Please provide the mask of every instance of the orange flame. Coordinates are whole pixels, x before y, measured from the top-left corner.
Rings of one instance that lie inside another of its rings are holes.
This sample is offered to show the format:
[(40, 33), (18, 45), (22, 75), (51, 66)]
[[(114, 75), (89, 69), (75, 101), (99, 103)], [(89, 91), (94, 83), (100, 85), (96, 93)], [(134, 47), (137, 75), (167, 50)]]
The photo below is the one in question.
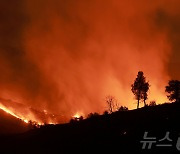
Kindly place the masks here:
[(20, 110), (16, 110), (16, 107), (10, 107), (12, 108), (7, 107), (0, 102), (0, 109), (13, 116), (14, 117), (23, 121), (26, 123), (33, 124), (31, 125), (38, 126), (48, 124), (54, 125), (59, 123), (58, 119), (62, 117), (58, 117), (58, 115), (51, 114), (46, 111), (48, 110), (43, 110), (43, 112), (40, 112), (40, 111), (35, 113), (35, 114), (31, 112), (28, 108), (23, 108), (26, 112), (26, 114), (22, 113)]
[(11, 111), (1, 104), (0, 105), (0, 109), (13, 116), (18, 119), (20, 119), (24, 121), (26, 123), (28, 123), (28, 120), (23, 117), (17, 115)]
[(85, 114), (78, 112), (76, 114), (71, 117), (75, 118), (79, 118)]
[(77, 118), (79, 118), (81, 116), (77, 113), (72, 117)]

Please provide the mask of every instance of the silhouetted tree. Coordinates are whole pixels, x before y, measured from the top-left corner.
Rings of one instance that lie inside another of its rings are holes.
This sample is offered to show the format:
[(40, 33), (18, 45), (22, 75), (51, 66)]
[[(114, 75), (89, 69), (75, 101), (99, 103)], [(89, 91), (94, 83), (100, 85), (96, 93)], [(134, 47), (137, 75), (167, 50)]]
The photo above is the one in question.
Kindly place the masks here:
[(77, 122), (77, 120), (73, 118), (72, 119), (71, 118), (69, 122), (73, 124), (73, 123)]
[(156, 106), (156, 101), (150, 101), (149, 106)]
[(104, 111), (103, 115), (108, 115), (108, 111)]
[(75, 123), (81, 121), (83, 121), (84, 117), (82, 116), (78, 117), (72, 117), (74, 118), (70, 119), (70, 123)]
[(81, 121), (85, 118), (82, 116), (81, 116), (79, 117), (79, 121)]
[(178, 102), (180, 101), (180, 81), (178, 80), (171, 80), (168, 82), (168, 86), (165, 87), (165, 92), (169, 93), (169, 95), (167, 96), (170, 101), (174, 101), (174, 100)]
[(108, 106), (108, 109), (109, 113), (112, 113), (115, 109), (117, 106), (117, 102), (114, 96), (109, 95), (109, 96), (106, 97), (106, 102)]
[(128, 107), (124, 106), (120, 106), (122, 107), (119, 107), (118, 111), (128, 111)]
[(96, 113), (92, 113), (88, 114), (87, 118), (90, 119), (95, 118), (99, 116), (99, 114), (95, 112)]
[(143, 99), (144, 103), (144, 107), (146, 104), (146, 102), (145, 102), (147, 99), (148, 94), (147, 93), (149, 89), (149, 84), (150, 83), (146, 82), (146, 78), (144, 77), (144, 73), (141, 71), (139, 71), (137, 76), (134, 82), (131, 86), (131, 89), (136, 98), (138, 102), (137, 103), (137, 108), (139, 108), (139, 104), (141, 99)]
[(142, 94), (142, 98), (144, 103), (144, 106), (146, 106), (146, 102), (145, 102), (148, 98), (148, 94), (147, 93), (149, 89), (150, 86), (148, 82), (145, 81), (143, 88)]

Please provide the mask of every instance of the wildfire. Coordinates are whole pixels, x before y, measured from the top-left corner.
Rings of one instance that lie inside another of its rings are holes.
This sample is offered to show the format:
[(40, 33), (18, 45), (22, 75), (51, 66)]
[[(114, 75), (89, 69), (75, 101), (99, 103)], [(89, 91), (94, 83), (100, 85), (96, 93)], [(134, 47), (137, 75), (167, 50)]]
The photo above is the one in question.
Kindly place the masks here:
[(80, 116), (80, 115), (81, 114), (77, 113), (72, 117), (77, 118), (81, 117)]
[[(54, 125), (58, 123), (56, 118), (54, 114), (50, 114), (45, 110), (42, 111), (44, 112), (39, 112), (38, 111), (38, 114), (36, 110), (36, 115), (35, 115), (28, 110), (27, 109), (26, 107), (27, 114), (25, 115), (21, 114), (21, 112), (17, 112), (19, 111), (12, 109), (14, 108), (9, 108), (4, 105), (1, 102), (0, 104), (0, 109), (11, 115), (16, 118), (21, 120), (28, 124), (28, 123), (32, 125), (37, 126), (37, 127), (41, 125), (50, 124)], [(36, 116), (39, 116), (41, 119), (36, 118)]]
[(21, 119), (22, 120), (26, 123), (28, 123), (28, 120), (23, 117), (21, 117), (17, 115), (11, 111), (1, 104), (0, 105), (0, 109), (13, 116), (17, 118), (17, 119)]
[(71, 117), (75, 118), (79, 118), (85, 114), (78, 112), (76, 114)]

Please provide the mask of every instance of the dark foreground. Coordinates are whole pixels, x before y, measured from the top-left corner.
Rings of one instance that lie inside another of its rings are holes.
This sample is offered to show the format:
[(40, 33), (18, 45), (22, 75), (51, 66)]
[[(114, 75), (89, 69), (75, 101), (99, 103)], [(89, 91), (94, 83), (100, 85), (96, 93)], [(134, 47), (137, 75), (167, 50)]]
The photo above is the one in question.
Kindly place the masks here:
[[(0, 153), (36, 153), (60, 153), (86, 153), (133, 153), (169, 153), (171, 154), (176, 153), (180, 153), (180, 139), (178, 144), (177, 140), (180, 135), (180, 103), (173, 103), (171, 104), (167, 104), (159, 105), (151, 107), (145, 107), (137, 110), (116, 112), (110, 115), (97, 116), (78, 122), (61, 125), (55, 125), (57, 126), (49, 125), (45, 126), (38, 129), (34, 129), (22, 134), (6, 136), (0, 136)], [(142, 148), (144, 140), (145, 141), (152, 141), (152, 146), (148, 149), (149, 142), (147, 144), (143, 150)], [(155, 137), (155, 139), (147, 139), (143, 138), (145, 132), (148, 132), (147, 137)]]

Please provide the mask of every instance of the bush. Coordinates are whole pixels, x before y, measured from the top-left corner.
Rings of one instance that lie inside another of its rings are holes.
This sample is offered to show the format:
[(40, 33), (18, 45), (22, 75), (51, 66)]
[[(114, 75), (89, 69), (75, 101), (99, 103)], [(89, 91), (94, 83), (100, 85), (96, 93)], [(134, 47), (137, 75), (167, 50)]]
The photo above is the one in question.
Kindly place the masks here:
[(83, 120), (84, 119), (83, 116), (78, 117), (80, 118), (75, 117), (70, 120), (70, 123), (75, 123)]
[(124, 106), (120, 106), (122, 107), (119, 107), (118, 111), (128, 111), (128, 107)]
[(87, 118), (89, 119), (98, 117), (99, 115), (99, 114), (95, 112), (96, 113), (92, 113), (88, 114)]
[(156, 101), (150, 101), (149, 106), (156, 106)]
[(104, 111), (103, 115), (108, 115), (109, 114), (108, 111)]

